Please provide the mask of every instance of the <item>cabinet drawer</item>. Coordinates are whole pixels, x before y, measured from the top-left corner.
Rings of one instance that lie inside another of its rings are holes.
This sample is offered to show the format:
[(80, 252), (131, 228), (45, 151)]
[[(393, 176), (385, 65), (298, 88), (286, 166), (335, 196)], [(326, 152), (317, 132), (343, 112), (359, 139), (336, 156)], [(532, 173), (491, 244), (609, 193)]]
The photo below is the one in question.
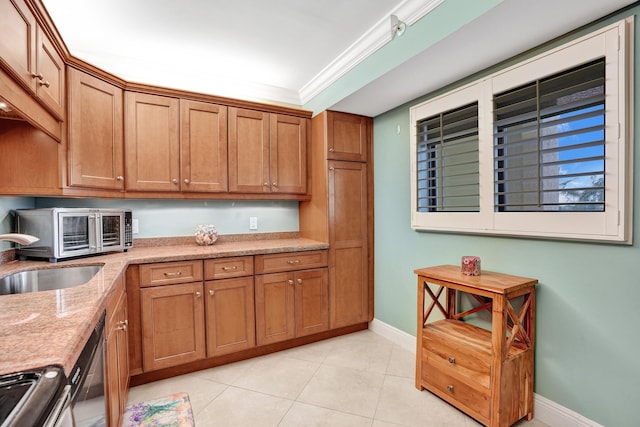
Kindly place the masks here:
[(423, 359), (447, 373), (455, 372), (458, 377), (468, 377), (471, 381), (479, 383), (486, 387), (489, 387), (489, 379), (492, 356), (492, 349), (491, 332), (456, 320), (443, 320), (429, 324), (423, 328), (422, 333)]
[(140, 286), (144, 287), (193, 282), (203, 280), (203, 268), (201, 259), (200, 260), (186, 261), (146, 264), (140, 265)]
[(204, 272), (205, 280), (209, 280), (227, 278), (249, 276), (253, 275), (253, 256), (247, 256), (243, 257), (238, 257), (204, 260)]
[(422, 368), (422, 378), (423, 382), (426, 387), (435, 389), (444, 399), (456, 401), (485, 418), (489, 418), (490, 410), (490, 389), (483, 387), (473, 387), (442, 371), (436, 366), (423, 361)]
[(319, 251), (298, 252), (261, 255), (255, 256), (255, 270), (256, 274), (261, 274), (288, 271), (292, 271), (306, 269), (324, 267), (328, 265), (328, 258), (327, 251), (323, 250)]

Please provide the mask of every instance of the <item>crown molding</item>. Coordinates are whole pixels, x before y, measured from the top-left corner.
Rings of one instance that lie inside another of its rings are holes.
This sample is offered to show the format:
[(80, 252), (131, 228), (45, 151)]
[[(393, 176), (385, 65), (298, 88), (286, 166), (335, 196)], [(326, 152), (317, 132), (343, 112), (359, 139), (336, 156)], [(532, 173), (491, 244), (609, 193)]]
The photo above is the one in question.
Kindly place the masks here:
[(441, 4), (445, 0), (405, 0), (392, 10), (385, 17), (380, 20), (304, 86), (300, 90), (300, 103), (304, 105), (372, 54), (392, 40), (390, 21), (390, 16), (395, 15), (409, 27)]

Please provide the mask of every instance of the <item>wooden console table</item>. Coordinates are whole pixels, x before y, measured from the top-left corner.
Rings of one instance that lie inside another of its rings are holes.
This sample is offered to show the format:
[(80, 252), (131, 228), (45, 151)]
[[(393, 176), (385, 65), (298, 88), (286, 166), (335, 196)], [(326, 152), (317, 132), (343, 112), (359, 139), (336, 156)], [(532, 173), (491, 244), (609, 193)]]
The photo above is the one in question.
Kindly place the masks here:
[[(416, 388), (428, 390), (488, 427), (507, 427), (524, 417), (528, 420), (533, 418), (534, 351), (535, 327), (535, 286), (538, 280), (485, 271), (479, 276), (469, 276), (462, 274), (459, 266), (439, 266), (414, 270), (418, 277), (418, 308), (417, 312), (418, 332), (416, 359)], [(484, 310), (491, 314), (491, 331), (463, 321), (465, 317)], [(468, 293), (478, 303), (475, 307), (459, 313), (456, 292)], [(445, 317), (441, 320), (427, 321), (435, 308)]]

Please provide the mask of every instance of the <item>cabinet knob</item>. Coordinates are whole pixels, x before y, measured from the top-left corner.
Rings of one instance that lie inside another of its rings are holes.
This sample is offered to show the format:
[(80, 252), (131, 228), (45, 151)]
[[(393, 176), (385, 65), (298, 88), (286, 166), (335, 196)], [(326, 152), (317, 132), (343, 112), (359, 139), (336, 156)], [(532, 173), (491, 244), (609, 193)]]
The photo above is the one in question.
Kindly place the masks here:
[(330, 167), (329, 168), (330, 171), (332, 171), (336, 169), (332, 166)]
[(120, 321), (119, 320), (118, 325), (126, 325), (124, 326), (128, 325), (128, 320), (123, 320), (125, 321)]
[(190, 180), (188, 179), (184, 179), (184, 183), (186, 184), (190, 184)]
[(447, 391), (451, 392), (452, 394), (454, 390), (454, 386), (452, 385), (448, 385), (447, 387)]
[(201, 297), (201, 294), (198, 290), (197, 292), (196, 290), (195, 295), (197, 298)]
[(178, 184), (178, 180), (174, 178), (173, 180), (172, 178), (172, 183), (177, 185)]
[(448, 360), (450, 364), (455, 364), (455, 358), (453, 357), (448, 357)]
[(33, 73), (31, 74), (32, 78), (36, 78), (40, 80), (44, 79), (43, 78), (43, 75), (40, 73)]
[(210, 296), (214, 296), (215, 292), (214, 290), (209, 290), (209, 292)]
[(303, 282), (303, 280), (299, 278), (298, 277), (297, 282), (298, 284), (302, 284)]
[(273, 182), (272, 185), (272, 186), (277, 187), (278, 186), (277, 182)]
[(294, 283), (294, 281), (292, 280), (288, 280), (288, 283), (291, 285), (295, 284)]
[(50, 82), (48, 81), (41, 81), (38, 83), (40, 86), (44, 86), (48, 88), (50, 87)]
[(269, 184), (268, 182), (264, 182), (263, 185), (263, 186), (267, 186), (268, 188)]
[(115, 328), (118, 331), (126, 331), (127, 329), (127, 325), (121, 325)]
[(116, 180), (121, 181), (125, 180), (124, 179), (124, 177), (120, 175), (121, 176), (117, 176), (116, 179)]
[(336, 150), (332, 147), (330, 147), (329, 150), (329, 152), (333, 152)]

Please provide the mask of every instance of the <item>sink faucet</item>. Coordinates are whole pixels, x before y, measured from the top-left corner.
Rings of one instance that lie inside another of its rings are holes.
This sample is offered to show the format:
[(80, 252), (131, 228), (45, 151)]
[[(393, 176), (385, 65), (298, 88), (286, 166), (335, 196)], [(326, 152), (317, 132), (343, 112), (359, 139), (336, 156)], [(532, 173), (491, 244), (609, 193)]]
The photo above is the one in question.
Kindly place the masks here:
[(28, 245), (40, 240), (39, 238), (31, 235), (15, 233), (10, 233), (8, 234), (0, 234), (0, 241), (9, 241), (17, 243), (23, 245)]

